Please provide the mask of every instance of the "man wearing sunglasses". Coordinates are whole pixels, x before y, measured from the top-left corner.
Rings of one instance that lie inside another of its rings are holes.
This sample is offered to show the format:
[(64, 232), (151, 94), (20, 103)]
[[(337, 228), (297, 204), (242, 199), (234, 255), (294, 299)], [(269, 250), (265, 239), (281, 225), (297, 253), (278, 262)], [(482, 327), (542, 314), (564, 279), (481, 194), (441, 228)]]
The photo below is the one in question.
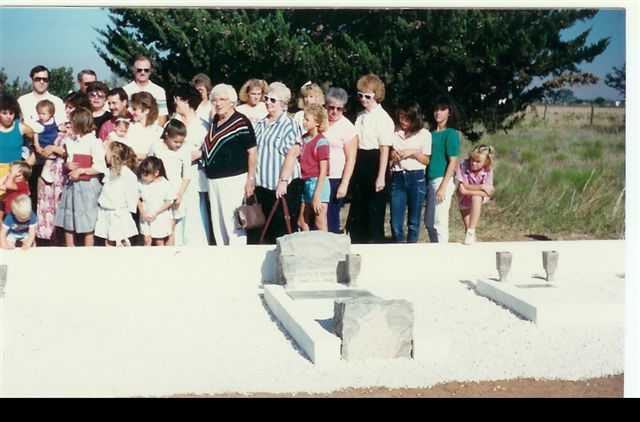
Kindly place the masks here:
[(159, 113), (157, 122), (161, 127), (165, 123), (168, 117), (167, 101), (165, 89), (151, 81), (150, 76), (153, 69), (151, 61), (149, 58), (143, 55), (137, 55), (134, 59), (131, 69), (135, 79), (123, 87), (129, 98), (134, 94), (140, 92), (147, 92), (153, 96), (157, 103)]
[(42, 131), (43, 127), (37, 122), (38, 116), (36, 108), (36, 104), (42, 100), (50, 100), (54, 105), (55, 109), (54, 118), (57, 125), (63, 124), (66, 120), (64, 103), (62, 99), (52, 94), (48, 91), (49, 85), (49, 70), (44, 65), (39, 65), (31, 69), (30, 76), (32, 83), (32, 92), (21, 96), (18, 100), (23, 116), (23, 121), (31, 127), (38, 133)]

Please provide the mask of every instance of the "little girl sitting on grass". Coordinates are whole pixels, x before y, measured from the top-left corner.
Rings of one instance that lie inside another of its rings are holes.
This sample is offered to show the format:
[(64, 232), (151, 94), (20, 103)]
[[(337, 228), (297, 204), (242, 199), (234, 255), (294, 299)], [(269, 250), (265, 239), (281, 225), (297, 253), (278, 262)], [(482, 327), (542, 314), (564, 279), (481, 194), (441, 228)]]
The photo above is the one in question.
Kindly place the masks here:
[(492, 172), (494, 150), (492, 146), (481, 144), (474, 147), (469, 154), (468, 158), (460, 162), (457, 171), (456, 179), (458, 183), (458, 188), (459, 206), (466, 232), (464, 244), (470, 245), (476, 242), (476, 238), (475, 230), (478, 224), (480, 217), (482, 205), (487, 202), (493, 194), (494, 190), (493, 183), (493, 170)]

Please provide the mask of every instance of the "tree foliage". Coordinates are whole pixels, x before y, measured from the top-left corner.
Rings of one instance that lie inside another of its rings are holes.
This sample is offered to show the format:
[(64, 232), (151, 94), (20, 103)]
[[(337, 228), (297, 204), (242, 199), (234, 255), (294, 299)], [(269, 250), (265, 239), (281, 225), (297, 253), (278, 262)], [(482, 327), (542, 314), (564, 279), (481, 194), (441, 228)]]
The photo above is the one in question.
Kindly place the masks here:
[(179, 81), (188, 81), (195, 73), (204, 72), (217, 82), (222, 81), (238, 87), (248, 78), (259, 77), (269, 81), (282, 80), (294, 91), (309, 79), (325, 86), (340, 86), (353, 93), (358, 78), (369, 71), (377, 74), (386, 82), (387, 96), (384, 105), (390, 112), (403, 100), (416, 100), (428, 111), (435, 97), (448, 94), (457, 105), (462, 116), (460, 128), (471, 140), (478, 139), (485, 130), (491, 132), (512, 127), (529, 104), (542, 99), (551, 88), (534, 84), (534, 80), (580, 73), (577, 64), (591, 60), (607, 48), (608, 38), (589, 45), (585, 43), (591, 30), (586, 30), (573, 39), (562, 41), (560, 33), (578, 21), (592, 18), (597, 10), (376, 10), (258, 9), (254, 10), (184, 9), (111, 9), (111, 23), (106, 30), (98, 30), (101, 38), (94, 48), (114, 73), (130, 79), (128, 65), (135, 54), (144, 52), (155, 60), (157, 72), (154, 78), (167, 88)]
[(11, 82), (8, 81), (8, 76), (6, 73), (4, 68), (0, 68), (0, 91), (11, 95), (17, 98), (22, 95), (31, 91), (31, 84), (25, 80), (21, 82), (19, 77), (17, 77)]
[(610, 87), (618, 91), (623, 98), (625, 97), (626, 89), (626, 64), (624, 64), (622, 68), (613, 67), (613, 72), (606, 75), (605, 80), (605, 84)]
[[(49, 77), (49, 86), (48, 90), (54, 95), (64, 98), (68, 93), (74, 89), (74, 82), (73, 69), (69, 67), (50, 68)], [(8, 93), (17, 98), (24, 94), (31, 92), (32, 88), (31, 82), (27, 80), (21, 81), (19, 77), (16, 77), (13, 81), (9, 83), (7, 74), (5, 72), (4, 67), (0, 71), (0, 90)]]
[(74, 90), (74, 76), (72, 67), (61, 67), (50, 69), (50, 73), (49, 92), (59, 97), (63, 98)]

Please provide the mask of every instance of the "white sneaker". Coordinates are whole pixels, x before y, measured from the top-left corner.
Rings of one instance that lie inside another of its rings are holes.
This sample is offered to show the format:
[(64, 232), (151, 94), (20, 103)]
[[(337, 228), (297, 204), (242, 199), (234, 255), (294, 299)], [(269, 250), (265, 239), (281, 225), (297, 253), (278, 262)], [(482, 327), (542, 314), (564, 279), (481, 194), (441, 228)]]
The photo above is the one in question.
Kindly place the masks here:
[(473, 232), (467, 231), (465, 237), (464, 241), (464, 245), (471, 245), (475, 243), (476, 241), (476, 239), (475, 232)]

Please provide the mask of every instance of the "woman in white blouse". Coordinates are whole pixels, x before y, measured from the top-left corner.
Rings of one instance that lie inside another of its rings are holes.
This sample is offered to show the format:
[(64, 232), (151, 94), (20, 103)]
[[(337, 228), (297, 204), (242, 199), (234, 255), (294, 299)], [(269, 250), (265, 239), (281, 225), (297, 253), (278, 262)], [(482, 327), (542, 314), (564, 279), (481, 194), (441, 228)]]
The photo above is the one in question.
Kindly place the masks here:
[(346, 229), (350, 235), (352, 243), (381, 243), (385, 242), (384, 229), (384, 223), (386, 207), (385, 187), (389, 152), (389, 147), (393, 144), (395, 126), (392, 119), (380, 104), (385, 98), (385, 85), (378, 76), (373, 74), (369, 74), (360, 78), (357, 83), (359, 101), (365, 110), (358, 116), (355, 124), (358, 135), (358, 149), (352, 181), (352, 197)]
[(325, 134), (330, 143), (329, 178), (331, 189), (330, 201), (328, 207), (328, 231), (335, 233), (340, 233), (340, 211), (350, 183), (354, 168), (358, 144), (356, 127), (343, 115), (348, 99), (348, 94), (343, 88), (331, 87), (327, 92), (325, 105), (328, 115), (329, 127)]
[(266, 81), (258, 79), (250, 79), (242, 86), (238, 94), (239, 100), (243, 103), (236, 107), (236, 111), (246, 116), (251, 122), (254, 127), (258, 121), (266, 117), (268, 113), (266, 105), (263, 101), (263, 97), (267, 94), (268, 86)]
[[(428, 164), (431, 152), (431, 134), (425, 129), (421, 110), (417, 102), (400, 106), (397, 112), (398, 129), (390, 153), (391, 181), (391, 223), (392, 235), (395, 242), (399, 243), (403, 242), (414, 243), (418, 241), (421, 216), (426, 193), (425, 169)], [(404, 225), (405, 215), (407, 222), (407, 235), (405, 239)]]

